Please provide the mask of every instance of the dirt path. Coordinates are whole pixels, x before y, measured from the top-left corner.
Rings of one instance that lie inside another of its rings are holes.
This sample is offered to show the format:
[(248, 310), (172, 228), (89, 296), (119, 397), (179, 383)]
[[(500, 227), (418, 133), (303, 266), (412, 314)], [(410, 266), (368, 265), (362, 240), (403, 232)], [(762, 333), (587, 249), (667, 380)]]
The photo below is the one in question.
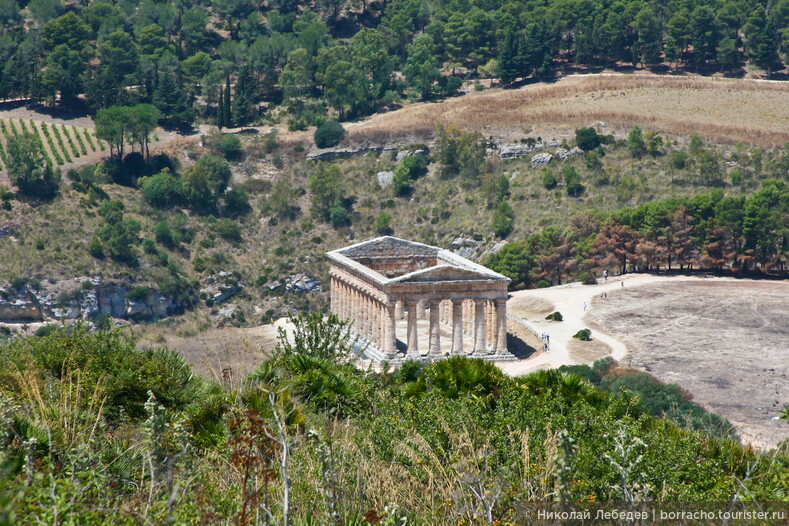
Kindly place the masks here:
[[(515, 292), (509, 303), (511, 312), (525, 319), (537, 332), (550, 334), (551, 350), (526, 360), (499, 364), (510, 375), (520, 375), (536, 370), (592, 361), (608, 353), (626, 366), (647, 371), (666, 383), (675, 383), (692, 393), (695, 402), (729, 419), (745, 442), (766, 450), (789, 437), (789, 423), (779, 418), (779, 410), (789, 402), (789, 351), (785, 343), (789, 335), (789, 283), (782, 281), (765, 281), (710, 277), (630, 275), (593, 286), (584, 286), (577, 283), (551, 288)], [(591, 328), (593, 342), (581, 342), (571, 336), (582, 328)], [(543, 317), (556, 309), (563, 314), (564, 322), (548, 322)]]

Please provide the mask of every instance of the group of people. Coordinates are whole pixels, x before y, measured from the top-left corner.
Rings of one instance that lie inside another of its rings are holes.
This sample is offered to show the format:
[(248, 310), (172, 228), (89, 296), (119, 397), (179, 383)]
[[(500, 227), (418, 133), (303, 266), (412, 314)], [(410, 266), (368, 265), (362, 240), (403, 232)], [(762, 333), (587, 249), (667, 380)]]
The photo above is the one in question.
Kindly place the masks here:
[(542, 333), (540, 337), (541, 340), (543, 344), (543, 348), (544, 352), (548, 352), (550, 348), (550, 335), (547, 333)]

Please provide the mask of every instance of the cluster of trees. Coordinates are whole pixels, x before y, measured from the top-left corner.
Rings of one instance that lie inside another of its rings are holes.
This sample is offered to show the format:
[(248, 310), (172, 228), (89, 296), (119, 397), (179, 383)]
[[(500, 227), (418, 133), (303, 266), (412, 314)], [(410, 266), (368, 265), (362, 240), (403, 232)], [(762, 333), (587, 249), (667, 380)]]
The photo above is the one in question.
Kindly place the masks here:
[(543, 286), (559, 284), (569, 279), (587, 280), (604, 269), (620, 272), (666, 269), (706, 269), (718, 271), (728, 269), (738, 272), (786, 273), (789, 256), (789, 189), (784, 181), (770, 179), (763, 181), (760, 189), (748, 196), (726, 196), (722, 188), (688, 198), (658, 200), (622, 209), (609, 215), (593, 211), (585, 212), (570, 218), (569, 227), (552, 226), (525, 239), (509, 243), (487, 261), (487, 265), (513, 279), (512, 287)]
[(458, 356), (432, 363), (407, 362), (394, 372), (361, 371), (347, 360), (351, 350), (344, 325), (334, 317), (313, 313), (297, 317), (293, 336), (282, 336), (274, 354), (242, 382), (202, 380), (176, 353), (167, 349), (137, 349), (134, 340), (117, 329), (89, 333), (83, 328), (59, 328), (39, 337), (0, 341), (0, 481), (3, 516), (12, 523), (32, 518), (51, 524), (65, 516), (76, 522), (125, 524), (150, 523), (258, 523), (307, 524), (362, 524), (363, 516), (383, 524), (521, 524), (529, 518), (523, 511), (530, 503), (571, 505), (596, 501), (734, 501), (744, 490), (754, 501), (781, 501), (789, 488), (789, 458), (784, 451), (761, 455), (731, 439), (717, 438), (653, 416), (655, 399), (645, 406), (628, 386), (647, 393), (631, 376), (600, 375), (600, 367), (577, 373), (626, 387), (613, 394), (597, 388), (582, 377), (553, 370), (511, 379), (490, 363)]
[(65, 5), (58, 0), (36, 0), (23, 11), (15, 0), (5, 0), (0, 18), (0, 52), (4, 65), (0, 73), (0, 98), (22, 97), (74, 106), (84, 97), (93, 109), (151, 103), (160, 111), (162, 124), (188, 129), (194, 118), (194, 102), (200, 114), (223, 127), (244, 125), (258, 118), (261, 101), (276, 105), (284, 100), (293, 115), (293, 127), (320, 123), (329, 107), (342, 119), (373, 112), (397, 102), (403, 94), (425, 98), (458, 90), (463, 75), (496, 76), (506, 85), (524, 76), (546, 74), (561, 61), (570, 60), (578, 64), (654, 64), (667, 61), (676, 66), (736, 68), (746, 59), (769, 72), (781, 67), (787, 53), (786, 35), (789, 30), (789, 0), (766, 4), (752, 0), (723, 0), (695, 5), (677, 2), (658, 7), (640, 0), (610, 3), (597, 1), (555, 0), (542, 4), (506, 1), (484, 3), (408, 0), (353, 5), (337, 0), (325, 0), (313, 5), (299, 2), (260, 3), (249, 0), (210, 0), (206, 2), (159, 3), (147, 0), (117, 3), (101, 0)]

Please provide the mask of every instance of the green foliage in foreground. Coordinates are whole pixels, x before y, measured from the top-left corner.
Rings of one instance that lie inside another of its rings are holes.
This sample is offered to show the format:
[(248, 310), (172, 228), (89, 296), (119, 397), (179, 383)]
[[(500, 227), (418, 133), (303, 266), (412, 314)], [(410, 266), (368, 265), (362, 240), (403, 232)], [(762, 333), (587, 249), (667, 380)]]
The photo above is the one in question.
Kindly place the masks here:
[[(136, 351), (134, 341), (119, 329), (88, 334), (83, 328), (57, 330), (46, 336), (0, 343), (0, 478), (3, 509), (9, 521), (54, 523), (57, 517), (68, 517), (73, 523), (108, 524), (170, 523), (251, 524), (254, 517), (266, 517), (269, 524), (359, 524), (358, 517), (373, 513), (416, 524), (490, 524), (495, 521), (521, 523), (519, 503), (537, 501), (641, 500), (730, 501), (737, 496), (774, 501), (789, 499), (789, 456), (784, 453), (759, 454), (731, 440), (717, 439), (651, 416), (637, 395), (625, 388), (613, 395), (577, 375), (553, 370), (511, 379), (490, 363), (458, 356), (431, 364), (407, 362), (394, 372), (363, 372), (353, 365), (344, 323), (316, 313), (297, 317), (293, 338), (281, 341), (272, 357), (260, 365), (242, 385), (223, 385), (198, 379), (176, 354), (165, 349)], [(594, 367), (597, 378), (614, 378), (608, 363)]]

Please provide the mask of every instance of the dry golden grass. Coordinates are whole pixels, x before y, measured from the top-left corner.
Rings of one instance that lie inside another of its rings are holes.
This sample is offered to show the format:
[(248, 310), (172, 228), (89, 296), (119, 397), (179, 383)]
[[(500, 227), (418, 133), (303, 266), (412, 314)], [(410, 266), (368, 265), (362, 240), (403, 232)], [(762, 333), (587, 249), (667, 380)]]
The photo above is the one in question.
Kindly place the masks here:
[(600, 341), (594, 339), (590, 341), (571, 340), (568, 345), (571, 358), (581, 363), (588, 363), (604, 357), (610, 355), (611, 349), (608, 345)]
[(779, 145), (789, 141), (789, 84), (780, 82), (715, 78), (660, 76), (652, 75), (594, 74), (565, 77), (554, 84), (533, 84), (514, 90), (493, 89), (474, 93), (440, 102), (412, 104), (393, 112), (376, 115), (365, 121), (347, 125), (350, 141), (361, 143), (423, 137), (432, 133), (437, 123), (453, 124), (466, 129), (476, 129), (488, 135), (505, 135), (533, 127), (538, 135), (542, 130), (554, 128), (570, 131), (579, 126), (588, 126), (600, 121), (614, 127), (624, 128), (639, 125), (664, 132), (682, 135), (698, 134), (714, 142), (733, 143), (740, 142), (763, 147)]

